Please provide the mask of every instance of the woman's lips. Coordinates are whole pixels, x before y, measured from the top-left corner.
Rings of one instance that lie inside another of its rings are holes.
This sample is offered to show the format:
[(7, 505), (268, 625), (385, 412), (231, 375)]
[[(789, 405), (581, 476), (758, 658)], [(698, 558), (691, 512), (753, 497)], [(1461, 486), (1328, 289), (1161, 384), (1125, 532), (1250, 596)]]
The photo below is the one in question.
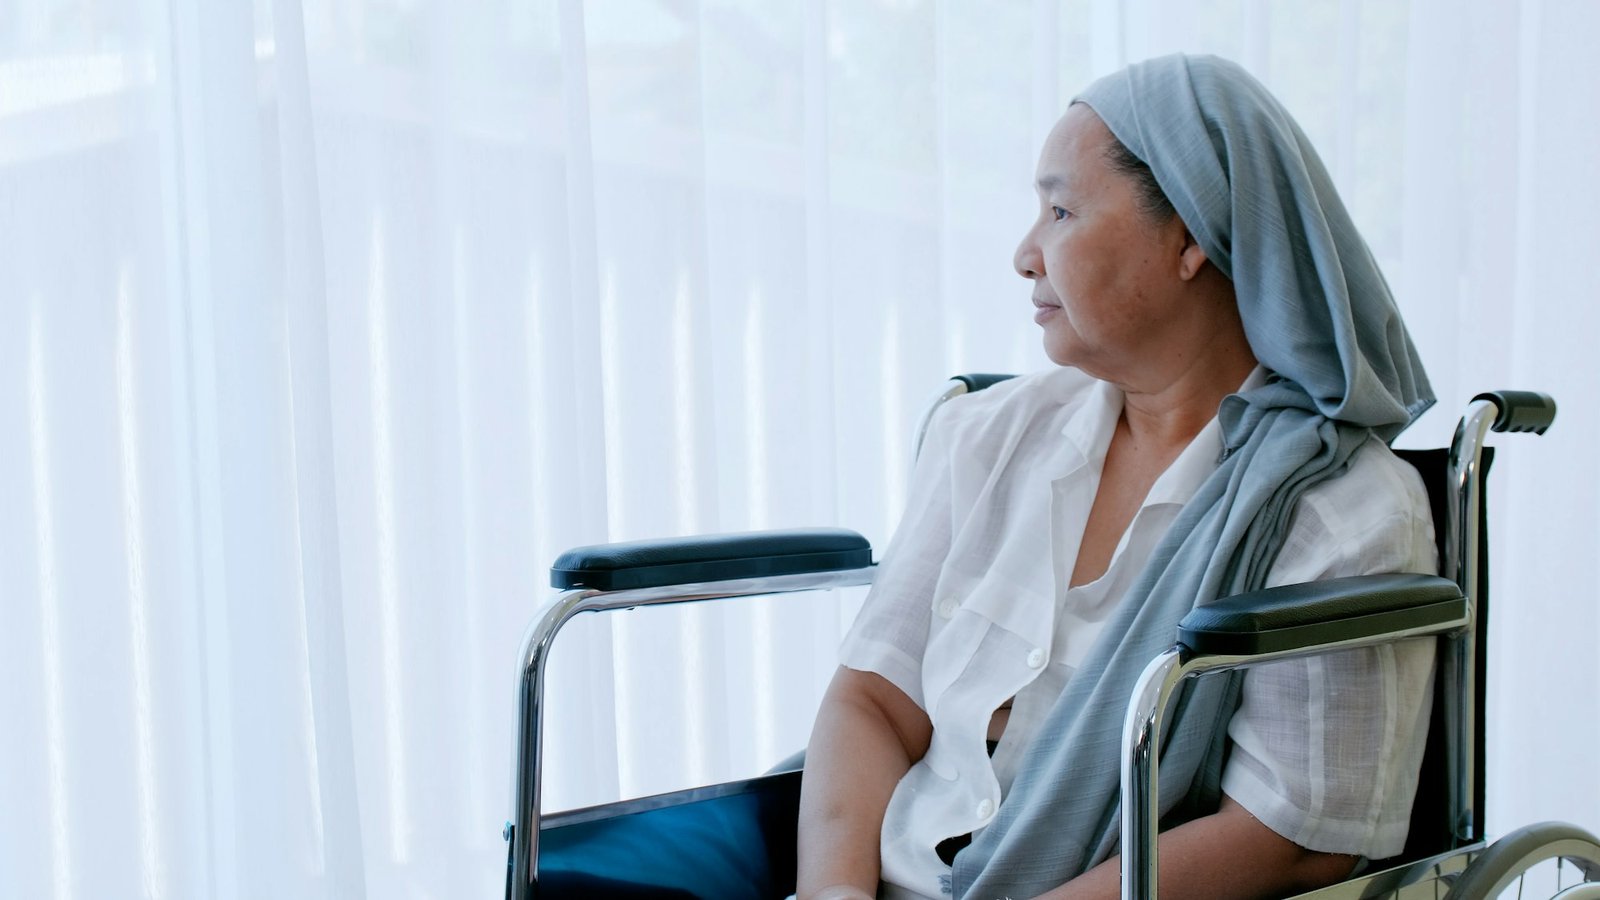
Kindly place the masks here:
[(1034, 317), (1035, 322), (1041, 324), (1054, 316), (1061, 311), (1060, 305), (1048, 303), (1037, 298), (1033, 298), (1033, 303), (1036, 307), (1036, 311)]

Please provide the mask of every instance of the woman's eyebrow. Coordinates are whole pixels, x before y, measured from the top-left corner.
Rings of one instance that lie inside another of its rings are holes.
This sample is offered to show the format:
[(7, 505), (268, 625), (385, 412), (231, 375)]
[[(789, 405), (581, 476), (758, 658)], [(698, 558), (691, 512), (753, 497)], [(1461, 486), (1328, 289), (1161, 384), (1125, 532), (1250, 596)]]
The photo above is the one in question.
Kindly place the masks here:
[(1040, 192), (1046, 192), (1058, 189), (1063, 187), (1065, 183), (1061, 177), (1054, 175), (1046, 175), (1039, 178), (1036, 182), (1036, 189)]

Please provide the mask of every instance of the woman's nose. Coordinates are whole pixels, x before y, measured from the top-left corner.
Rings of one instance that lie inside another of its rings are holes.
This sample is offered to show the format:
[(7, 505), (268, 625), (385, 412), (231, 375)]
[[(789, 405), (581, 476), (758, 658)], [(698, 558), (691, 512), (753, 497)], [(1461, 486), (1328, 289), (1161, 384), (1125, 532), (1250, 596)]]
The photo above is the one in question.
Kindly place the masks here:
[(1031, 227), (1016, 249), (1013, 260), (1014, 267), (1018, 274), (1025, 278), (1034, 279), (1040, 277), (1043, 268), (1041, 255), (1034, 237), (1033, 231)]

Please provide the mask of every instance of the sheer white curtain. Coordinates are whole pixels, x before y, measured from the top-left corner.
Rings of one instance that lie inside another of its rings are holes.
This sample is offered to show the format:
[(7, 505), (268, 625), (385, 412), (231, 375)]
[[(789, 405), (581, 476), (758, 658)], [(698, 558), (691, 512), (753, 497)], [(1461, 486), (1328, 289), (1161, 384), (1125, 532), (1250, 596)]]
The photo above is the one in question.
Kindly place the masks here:
[[(451, 897), (492, 895), (502, 882), (516, 644), (560, 548), (605, 540), (810, 523), (855, 527), (883, 546), (904, 493), (909, 429), (925, 393), (949, 372), (1044, 366), (1010, 250), (1031, 214), (1031, 171), (1038, 142), (1077, 87), (1126, 61), (1178, 48), (1236, 57), (1278, 90), (1320, 146), (1398, 292), (1444, 401), (1404, 441), (1440, 444), (1473, 391), (1504, 386), (1553, 390), (1565, 404), (1550, 436), (1505, 442), (1496, 492), (1491, 828), (1554, 816), (1600, 828), (1597, 573), (1600, 482), (1588, 460), (1599, 433), (1595, 240), (1600, 237), (1599, 8), (1589, 3), (1411, 0), (965, 3), (952, 0), (427, 3), (422, 0), (11, 0), (0, 8), (0, 847), (0, 894), (33, 897)], [(561, 808), (755, 771), (802, 745), (837, 642), (860, 597), (828, 595), (578, 621), (555, 656), (547, 801)]]

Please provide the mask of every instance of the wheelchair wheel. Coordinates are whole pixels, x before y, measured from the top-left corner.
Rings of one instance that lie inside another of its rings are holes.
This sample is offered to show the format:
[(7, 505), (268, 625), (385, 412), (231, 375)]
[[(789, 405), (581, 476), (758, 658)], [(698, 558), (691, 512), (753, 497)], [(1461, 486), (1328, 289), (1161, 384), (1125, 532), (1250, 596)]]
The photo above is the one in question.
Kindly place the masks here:
[(1564, 900), (1600, 900), (1600, 841), (1583, 829), (1565, 823), (1545, 822), (1523, 827), (1494, 842), (1464, 870), (1451, 887), (1445, 900), (1484, 900), (1503, 897), (1552, 897)]

